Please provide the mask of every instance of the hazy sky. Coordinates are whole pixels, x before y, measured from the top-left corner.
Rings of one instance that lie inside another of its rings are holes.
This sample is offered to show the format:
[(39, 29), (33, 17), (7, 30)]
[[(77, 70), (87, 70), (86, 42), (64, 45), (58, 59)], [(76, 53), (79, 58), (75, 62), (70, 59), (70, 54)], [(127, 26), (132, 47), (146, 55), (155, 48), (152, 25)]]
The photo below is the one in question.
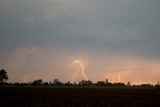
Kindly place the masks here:
[(160, 0), (0, 0), (0, 69), (4, 69), (8, 72), (9, 78), (9, 82), (27, 82), (42, 78), (45, 81), (51, 81), (56, 78), (57, 78), (63, 82), (70, 81), (80, 81), (84, 78), (81, 72), (81, 67), (73, 60), (77, 60), (81, 61), (85, 69), (85, 73), (89, 80), (91, 80), (95, 82), (99, 80), (104, 80), (107, 78), (112, 82), (120, 81), (125, 83), (129, 81), (134, 84), (139, 83), (157, 83), (160, 79), (160, 5)]

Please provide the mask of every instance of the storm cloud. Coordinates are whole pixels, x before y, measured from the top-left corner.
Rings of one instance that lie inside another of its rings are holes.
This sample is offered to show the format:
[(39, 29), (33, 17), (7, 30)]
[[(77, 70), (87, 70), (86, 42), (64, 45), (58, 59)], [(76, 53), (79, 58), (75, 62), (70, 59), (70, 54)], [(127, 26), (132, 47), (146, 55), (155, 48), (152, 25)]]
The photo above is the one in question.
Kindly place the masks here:
[[(39, 78), (41, 78), (47, 81), (57, 78), (63, 81), (67, 81), (71, 79), (77, 66), (71, 63), (76, 59), (80, 59), (85, 64), (86, 70), (86, 74), (90, 80), (96, 81), (106, 79), (109, 72), (109, 78), (114, 81), (113, 78), (112, 73), (121, 72), (123, 82), (131, 81), (137, 83), (137, 81), (142, 82), (159, 82), (158, 78), (160, 77), (159, 69), (160, 59), (160, 30), (160, 13), (159, 0), (99, 0), (101, 1), (93, 0), (29, 0), (25, 1), (19, 0), (0, 0), (0, 44), (0, 67), (5, 69), (8, 71), (10, 79), (9, 80), (10, 82), (21, 81), (25, 82)], [(31, 49), (36, 46), (36, 50), (28, 54), (24, 49)], [(79, 81), (85, 78), (78, 76), (76, 81)]]

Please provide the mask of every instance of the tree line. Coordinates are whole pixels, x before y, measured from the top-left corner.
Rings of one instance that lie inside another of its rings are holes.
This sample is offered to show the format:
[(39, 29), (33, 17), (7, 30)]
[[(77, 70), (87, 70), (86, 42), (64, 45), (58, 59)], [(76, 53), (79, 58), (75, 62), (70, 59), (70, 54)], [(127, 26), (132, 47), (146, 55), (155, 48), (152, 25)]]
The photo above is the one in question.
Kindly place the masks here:
[(0, 84), (3, 85), (18, 86), (95, 86), (99, 87), (97, 86), (106, 87), (153, 87), (160, 88), (160, 83), (159, 81), (156, 85), (148, 84), (150, 83), (146, 84), (136, 85), (131, 85), (131, 83), (129, 82), (126, 84), (121, 82), (113, 83), (109, 82), (109, 80), (107, 79), (104, 81), (98, 81), (95, 83), (94, 83), (90, 80), (83, 80), (78, 83), (74, 82), (75, 83), (72, 83), (69, 81), (65, 83), (62, 82), (58, 79), (54, 79), (54, 80), (49, 82), (45, 82), (41, 79), (34, 80), (33, 82), (25, 83), (8, 83), (6, 82), (9, 78), (6, 71), (3, 69), (1, 69), (0, 72)]

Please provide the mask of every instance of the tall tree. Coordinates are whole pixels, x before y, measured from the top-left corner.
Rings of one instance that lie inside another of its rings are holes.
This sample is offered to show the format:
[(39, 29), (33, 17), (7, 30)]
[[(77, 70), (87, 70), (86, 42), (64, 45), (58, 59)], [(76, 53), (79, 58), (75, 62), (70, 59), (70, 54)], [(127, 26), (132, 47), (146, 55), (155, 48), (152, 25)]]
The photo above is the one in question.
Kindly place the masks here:
[(1, 69), (0, 72), (0, 83), (2, 83), (6, 81), (7, 79), (8, 81), (8, 76), (6, 71), (3, 69)]
[(43, 84), (43, 80), (41, 79), (37, 79), (39, 80), (34, 80), (32, 83), (32, 85), (42, 85)]
[(60, 86), (58, 85), (62, 85), (62, 81), (61, 83), (58, 79), (54, 79), (53, 81), (53, 85)]

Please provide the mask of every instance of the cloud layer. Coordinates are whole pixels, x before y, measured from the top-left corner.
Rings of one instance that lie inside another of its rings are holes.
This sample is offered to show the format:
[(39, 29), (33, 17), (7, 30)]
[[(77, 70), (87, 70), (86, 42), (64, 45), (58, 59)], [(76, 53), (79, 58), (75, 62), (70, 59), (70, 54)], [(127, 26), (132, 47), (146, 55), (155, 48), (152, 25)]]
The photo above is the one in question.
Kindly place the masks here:
[[(25, 1), (19, 0), (0, 0), (0, 13), (2, 17), (0, 17), (0, 67), (6, 69), (10, 75), (10, 82), (21, 81), (29, 81), (37, 78), (41, 78), (47, 81), (57, 78), (64, 81), (71, 80), (72, 77), (76, 69), (72, 63), (76, 59), (81, 59), (86, 65), (86, 74), (92, 81), (104, 80), (109, 73), (111, 81), (115, 72), (122, 72), (119, 74), (124, 82), (130, 81), (135, 83), (142, 82), (157, 82), (160, 75), (159, 70), (160, 57), (159, 56), (160, 52), (159, 48), (160, 32), (159, 33), (160, 25), (160, 13), (159, 0), (134, 0), (130, 1), (126, 0), (103, 0), (99, 1), (93, 0), (44, 0), (29, 0)], [(76, 81), (80, 81), (84, 77), (77, 77)], [(26, 49), (30, 53), (24, 53)], [(38, 46), (38, 49), (34, 48)]]

